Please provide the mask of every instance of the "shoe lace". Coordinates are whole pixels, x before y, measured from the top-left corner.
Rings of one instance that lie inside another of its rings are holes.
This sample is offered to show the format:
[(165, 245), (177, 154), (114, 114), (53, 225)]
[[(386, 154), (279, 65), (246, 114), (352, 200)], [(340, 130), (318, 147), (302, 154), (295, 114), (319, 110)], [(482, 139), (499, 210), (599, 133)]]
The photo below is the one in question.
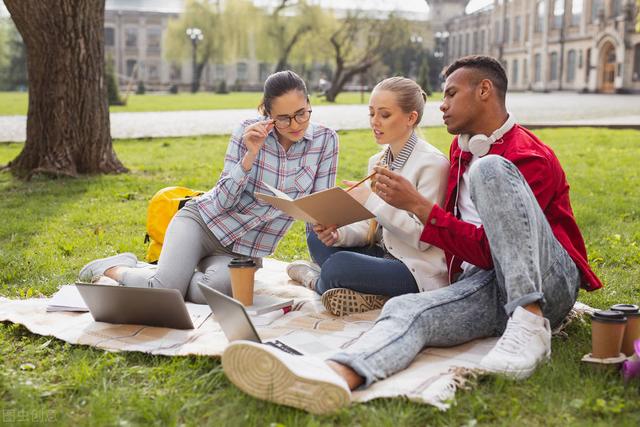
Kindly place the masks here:
[(527, 345), (533, 335), (533, 331), (528, 328), (523, 323), (512, 320), (508, 322), (508, 323), (505, 331), (494, 348), (501, 353), (514, 354), (519, 353), (523, 347)]

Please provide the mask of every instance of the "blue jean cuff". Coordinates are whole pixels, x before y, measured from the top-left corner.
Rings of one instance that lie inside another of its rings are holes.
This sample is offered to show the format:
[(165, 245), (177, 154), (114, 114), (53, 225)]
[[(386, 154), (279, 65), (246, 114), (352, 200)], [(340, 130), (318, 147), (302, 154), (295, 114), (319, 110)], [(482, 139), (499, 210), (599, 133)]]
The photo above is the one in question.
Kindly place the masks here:
[(504, 306), (506, 313), (510, 316), (517, 307), (523, 307), (536, 302), (540, 303), (541, 306), (543, 306), (545, 301), (544, 296), (542, 292), (534, 292), (522, 296), (514, 300), (509, 302)]
[(365, 364), (363, 360), (357, 358), (345, 352), (343, 352), (332, 355), (328, 360), (347, 366), (357, 373), (360, 376), (365, 380), (356, 390), (369, 388), (368, 387), (378, 379), (375, 376), (371, 371)]

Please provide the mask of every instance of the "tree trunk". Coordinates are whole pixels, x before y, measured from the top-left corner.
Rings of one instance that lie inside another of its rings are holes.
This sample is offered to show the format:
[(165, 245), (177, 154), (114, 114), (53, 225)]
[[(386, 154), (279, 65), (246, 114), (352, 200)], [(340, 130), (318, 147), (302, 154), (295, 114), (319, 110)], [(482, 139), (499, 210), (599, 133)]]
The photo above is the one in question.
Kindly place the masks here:
[(75, 176), (82, 174), (127, 172), (113, 150), (111, 138), (105, 70), (103, 29), (104, 21), (104, 0), (4, 0), (16, 26), (23, 38), (27, 51), (29, 86), (29, 105), (27, 121), (27, 140), (21, 153), (9, 165), (13, 175), (28, 179), (36, 173), (57, 176)]

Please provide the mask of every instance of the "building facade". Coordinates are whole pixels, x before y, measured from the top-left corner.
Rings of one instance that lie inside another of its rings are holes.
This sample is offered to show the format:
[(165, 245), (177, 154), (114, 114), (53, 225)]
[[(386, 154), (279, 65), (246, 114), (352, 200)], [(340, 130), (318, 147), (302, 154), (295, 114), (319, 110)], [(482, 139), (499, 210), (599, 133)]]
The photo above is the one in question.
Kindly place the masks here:
[[(189, 90), (193, 74), (192, 61), (186, 58), (179, 62), (168, 61), (164, 53), (164, 39), (170, 20), (178, 18), (184, 10), (184, 0), (164, 0), (160, 2), (152, 0), (106, 0), (104, 33), (105, 37), (105, 54), (117, 75), (121, 87), (130, 86), (133, 91), (137, 82), (143, 82), (147, 90), (167, 91), (173, 86), (181, 90)], [(229, 90), (262, 90), (263, 83), (274, 68), (276, 64), (259, 61), (256, 56), (253, 34), (249, 32), (247, 58), (239, 58), (232, 63), (222, 64), (209, 63), (204, 68), (200, 82), (201, 88), (205, 90), (216, 89), (223, 80)], [(425, 13), (412, 13), (400, 11), (397, 15), (408, 20), (423, 48), (433, 49), (433, 39), (428, 21), (429, 15), (425, 6)], [(319, 64), (309, 68), (305, 74), (309, 81), (317, 82), (326, 70), (326, 65)], [(332, 10), (339, 19), (351, 10), (344, 6)], [(366, 12), (382, 20), (389, 11), (382, 12), (371, 10)]]
[(448, 34), (446, 63), (468, 54), (484, 54), (494, 56), (501, 61), (507, 71), (511, 89), (540, 91), (563, 90), (590, 92), (619, 93), (640, 92), (640, 34), (637, 30), (637, 9), (636, 0), (495, 0), (493, 4), (476, 12), (459, 16), (449, 20), (446, 26)]

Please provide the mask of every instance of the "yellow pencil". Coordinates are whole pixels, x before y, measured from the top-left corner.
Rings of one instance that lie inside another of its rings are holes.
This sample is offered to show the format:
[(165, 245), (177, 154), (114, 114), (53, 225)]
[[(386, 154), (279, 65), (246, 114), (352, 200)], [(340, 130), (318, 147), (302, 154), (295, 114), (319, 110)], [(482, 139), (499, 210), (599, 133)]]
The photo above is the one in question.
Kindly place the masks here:
[(355, 184), (346, 189), (345, 191), (348, 192), (355, 188), (374, 176), (377, 172), (374, 171), (374, 172), (369, 175), (361, 180)]

